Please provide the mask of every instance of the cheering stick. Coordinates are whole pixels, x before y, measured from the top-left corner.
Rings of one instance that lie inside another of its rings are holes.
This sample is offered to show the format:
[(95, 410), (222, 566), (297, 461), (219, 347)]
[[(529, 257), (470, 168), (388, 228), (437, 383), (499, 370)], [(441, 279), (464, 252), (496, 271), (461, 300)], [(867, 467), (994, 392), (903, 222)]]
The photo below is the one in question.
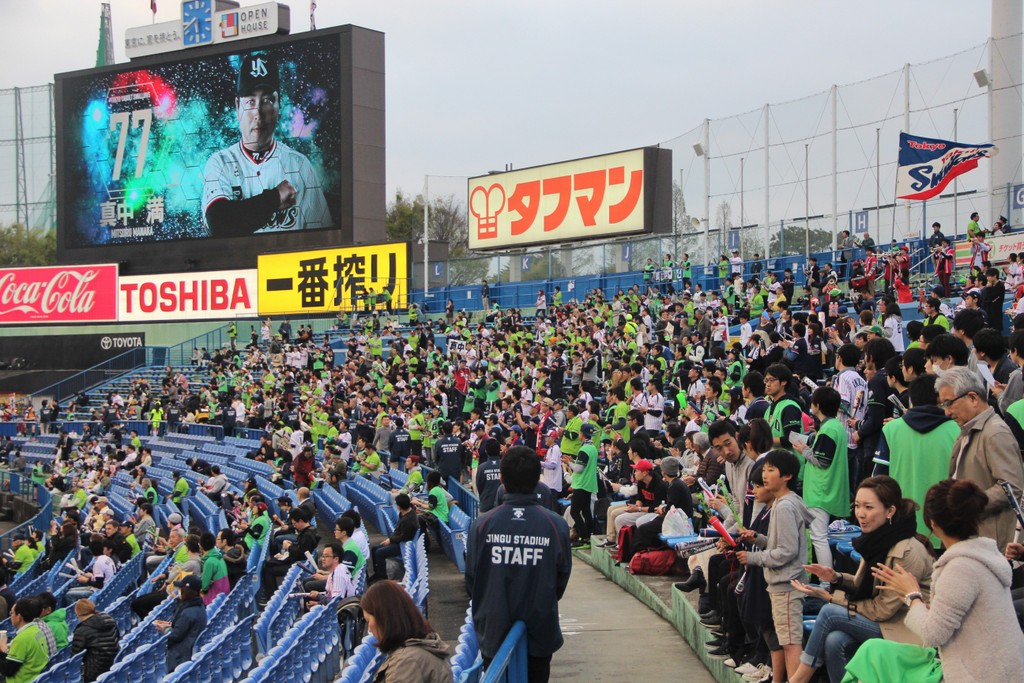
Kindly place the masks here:
[(1003, 488), (1004, 492), (1017, 519), (1020, 529), (1015, 532), (1015, 541), (1019, 541), (1021, 530), (1024, 530), (1024, 513), (1020, 507), (1020, 503), (1014, 492), (1010, 483), (1004, 480), (1000, 480), (999, 485)]
[(720, 520), (716, 517), (712, 517), (710, 521), (711, 526), (717, 531), (722, 539), (730, 546), (734, 547), (738, 544), (736, 542), (726, 529)]
[(742, 522), (742, 516), (738, 514), (734, 506), (734, 502), (729, 492), (724, 475), (719, 478), (717, 487), (725, 500), (732, 514), (738, 529), (742, 531), (744, 528)]
[(306, 550), (305, 556), (308, 561), (313, 568), (315, 572), (319, 572), (320, 570), (314, 558), (310, 552)]
[(1022, 529), (1024, 529), (1024, 511), (1020, 508), (1020, 503), (1014, 492), (1010, 483), (1004, 480), (998, 482), (1003, 489), (1010, 504)]
[(708, 500), (715, 498), (717, 495), (717, 490), (713, 489), (709, 486), (704, 478), (701, 477), (697, 479), (699, 485), (703, 491)]
[(80, 569), (72, 562), (65, 563), (65, 566), (73, 570), (79, 576), (80, 576), (86, 573)]
[(309, 593), (292, 593), (287, 596), (287, 597), (292, 598), (302, 597), (304, 598), (309, 597)]

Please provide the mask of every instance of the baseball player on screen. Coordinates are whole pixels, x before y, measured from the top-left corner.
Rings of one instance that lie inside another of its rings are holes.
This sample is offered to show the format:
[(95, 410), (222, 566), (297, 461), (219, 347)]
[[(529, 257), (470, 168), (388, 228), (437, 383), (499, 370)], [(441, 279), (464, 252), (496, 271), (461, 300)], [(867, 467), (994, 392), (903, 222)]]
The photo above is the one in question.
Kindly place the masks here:
[(204, 218), (212, 237), (233, 237), (261, 233), (332, 227), (332, 221), (320, 181), (309, 160), (302, 154), (274, 139), (280, 113), (280, 77), (277, 63), (265, 53), (251, 53), (244, 56), (238, 72), (235, 104), (241, 135), (239, 143), (212, 154), (204, 169)]

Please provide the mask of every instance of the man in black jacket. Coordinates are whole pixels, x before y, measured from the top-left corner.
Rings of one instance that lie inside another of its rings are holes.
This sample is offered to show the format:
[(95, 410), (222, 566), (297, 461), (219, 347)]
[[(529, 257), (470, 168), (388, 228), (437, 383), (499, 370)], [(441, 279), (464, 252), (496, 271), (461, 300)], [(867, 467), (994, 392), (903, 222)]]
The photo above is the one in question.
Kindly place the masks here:
[(572, 563), (568, 525), (562, 517), (538, 505), (534, 491), (541, 474), (540, 458), (526, 446), (509, 449), (501, 461), (501, 480), (507, 491), (503, 504), (476, 519), (470, 528), (467, 545), (466, 586), (472, 601), (474, 625), (485, 665), (492, 660), (513, 623), (520, 619), (526, 623), (528, 646), (528, 677), (530, 681), (544, 683), (549, 679), (551, 657), (563, 644), (558, 615), (558, 603), (568, 584)]
[(445, 421), (442, 426), (443, 437), (433, 447), (433, 457), (438, 471), (442, 477), (442, 481), (446, 483), (451, 476), (457, 481), (460, 481), (464, 456), (464, 449), (461, 439), (453, 435), (453, 426), (451, 422)]
[(395, 503), (399, 513), (399, 519), (394, 531), (390, 534), (379, 544), (370, 549), (374, 574), (371, 582), (387, 579), (386, 564), (386, 559), (401, 557), (401, 543), (412, 541), (419, 530), (419, 522), (409, 496), (403, 492), (395, 497)]
[(483, 514), (496, 506), (496, 496), (501, 485), (500, 474), (500, 446), (496, 440), (490, 438), (479, 450), (480, 462), (475, 475), (475, 483), (479, 496), (479, 513)]
[(315, 551), (319, 543), (319, 537), (311, 526), (309, 513), (303, 509), (296, 508), (291, 513), (289, 520), (293, 528), (297, 533), (297, 537), (294, 542), (286, 540), (282, 543), (282, 554), (267, 559), (262, 571), (262, 592), (265, 599), (269, 599), (278, 586), (278, 579), (286, 574), (292, 565), (306, 558), (306, 552), (311, 553)]
[(201, 582), (200, 577), (188, 575), (173, 584), (181, 590), (178, 603), (171, 621), (155, 620), (153, 625), (160, 631), (170, 631), (167, 641), (166, 669), (168, 675), (181, 664), (191, 659), (195, 642), (207, 624), (206, 609), (200, 596)]
[(80, 621), (74, 632), (71, 644), (73, 655), (85, 651), (82, 667), (82, 678), (85, 683), (89, 683), (110, 670), (119, 651), (120, 634), (117, 624), (109, 614), (97, 611), (94, 603), (87, 599), (81, 599), (73, 606)]

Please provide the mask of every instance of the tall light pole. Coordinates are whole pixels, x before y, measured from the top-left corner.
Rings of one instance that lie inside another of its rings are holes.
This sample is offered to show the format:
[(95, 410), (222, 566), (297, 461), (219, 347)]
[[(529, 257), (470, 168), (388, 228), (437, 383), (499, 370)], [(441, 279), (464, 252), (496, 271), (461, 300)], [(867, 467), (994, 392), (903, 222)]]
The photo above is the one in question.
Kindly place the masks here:
[(810, 218), (809, 199), (809, 144), (805, 144), (805, 256), (809, 256), (810, 252), (809, 225)]
[(704, 263), (708, 264), (708, 248), (710, 224), (710, 119), (705, 119), (704, 123), (703, 140), (704, 172), (705, 193), (704, 202), (705, 227), (704, 246)]
[(424, 307), (426, 307), (426, 299), (429, 294), (429, 175), (425, 175), (424, 180), (424, 196), (423, 219), (424, 226), (423, 231), (424, 277), (423, 285), (424, 301)]
[(880, 128), (876, 128), (876, 162), (875, 166), (876, 174), (876, 229), (877, 244), (881, 245), (880, 220)]
[[(955, 240), (958, 233), (958, 223), (959, 219), (958, 208), (958, 182), (957, 177), (954, 177), (953, 182), (953, 205), (954, 209), (953, 226), (954, 233), (953, 238)], [(958, 109), (954, 107), (953, 128), (953, 141), (956, 142), (958, 135)]]
[(1024, 105), (1021, 100), (1021, 83), (1024, 78), (1024, 39), (1021, 34), (1024, 9), (1020, 0), (991, 0), (991, 36), (987, 79), (990, 133), (988, 142), (995, 144), (1000, 148), (1000, 154), (989, 160), (989, 226), (1007, 206), (1004, 187), (1021, 182), (1022, 120)]
[(745, 225), (744, 216), (745, 216), (744, 195), (744, 158), (741, 156), (740, 163), (740, 212), (739, 241), (741, 252), (741, 256), (745, 256), (742, 249), (742, 231)]

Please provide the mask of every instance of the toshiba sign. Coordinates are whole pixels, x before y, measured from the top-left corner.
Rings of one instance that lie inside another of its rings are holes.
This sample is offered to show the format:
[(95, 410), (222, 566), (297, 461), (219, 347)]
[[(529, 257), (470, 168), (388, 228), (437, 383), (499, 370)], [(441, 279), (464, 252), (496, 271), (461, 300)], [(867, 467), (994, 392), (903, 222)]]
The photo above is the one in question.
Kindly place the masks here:
[(469, 246), (473, 249), (511, 248), (551, 242), (567, 242), (654, 231), (667, 232), (671, 226), (671, 150), (655, 148), (644, 148), (629, 151), (472, 178), (468, 180)]
[(235, 317), (254, 317), (257, 313), (257, 270), (246, 270), (200, 272), (144, 276), (122, 276), (119, 283), (119, 322), (166, 320), (199, 320)]

